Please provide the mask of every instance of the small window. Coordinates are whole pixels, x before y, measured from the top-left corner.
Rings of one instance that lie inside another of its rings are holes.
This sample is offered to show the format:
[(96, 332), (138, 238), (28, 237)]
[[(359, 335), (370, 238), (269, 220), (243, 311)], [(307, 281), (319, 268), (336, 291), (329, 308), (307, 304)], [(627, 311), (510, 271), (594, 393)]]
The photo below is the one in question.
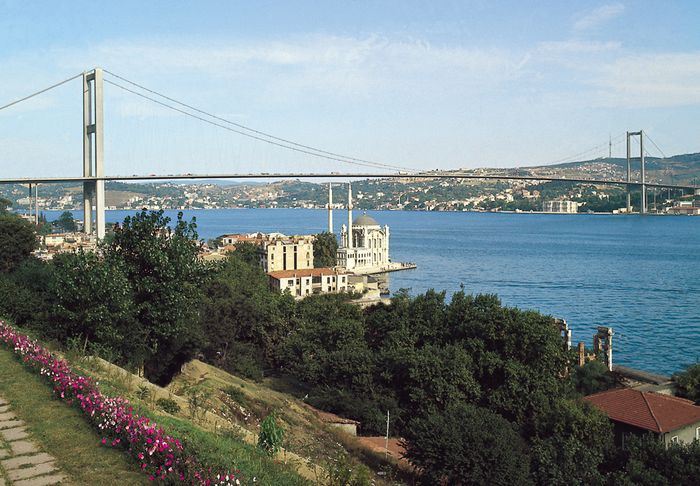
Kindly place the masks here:
[(700, 427), (698, 427), (696, 428), (696, 432), (695, 436), (696, 440), (700, 440)]
[(679, 438), (678, 436), (674, 436), (670, 439), (670, 443), (673, 444), (679, 444)]

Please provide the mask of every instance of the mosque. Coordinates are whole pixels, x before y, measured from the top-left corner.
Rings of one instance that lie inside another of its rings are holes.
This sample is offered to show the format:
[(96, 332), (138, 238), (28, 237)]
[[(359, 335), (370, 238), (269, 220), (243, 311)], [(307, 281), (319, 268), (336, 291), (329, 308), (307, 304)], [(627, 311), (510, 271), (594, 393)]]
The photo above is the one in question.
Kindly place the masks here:
[[(337, 251), (336, 260), (337, 265), (357, 274), (366, 274), (390, 271), (394, 269), (389, 256), (389, 238), (390, 234), (388, 225), (380, 226), (378, 222), (366, 214), (362, 214), (353, 221), (352, 212), (353, 208), (351, 183), (348, 183), (348, 224), (341, 227), (340, 245)], [(332, 191), (332, 186), (329, 182), (328, 225), (328, 231), (333, 234)]]

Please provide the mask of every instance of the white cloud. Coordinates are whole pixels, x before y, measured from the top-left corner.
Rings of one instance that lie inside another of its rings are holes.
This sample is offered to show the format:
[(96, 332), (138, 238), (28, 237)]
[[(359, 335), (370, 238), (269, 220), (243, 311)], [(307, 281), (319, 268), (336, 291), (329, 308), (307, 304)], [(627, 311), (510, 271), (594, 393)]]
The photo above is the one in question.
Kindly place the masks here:
[(638, 55), (620, 58), (604, 66), (600, 72), (600, 76), (595, 82), (602, 90), (601, 103), (606, 106), (629, 108), (674, 107), (700, 105), (700, 51), (690, 53), (673, 53)]
[(621, 3), (610, 4), (604, 5), (593, 10), (582, 16), (573, 25), (575, 31), (584, 31), (594, 29), (620, 15), (624, 12), (625, 6)]
[(559, 41), (543, 42), (539, 44), (538, 49), (539, 51), (549, 53), (594, 53), (614, 51), (620, 49), (622, 43), (615, 41), (607, 41), (605, 42), (593, 41), (567, 40), (565, 41)]

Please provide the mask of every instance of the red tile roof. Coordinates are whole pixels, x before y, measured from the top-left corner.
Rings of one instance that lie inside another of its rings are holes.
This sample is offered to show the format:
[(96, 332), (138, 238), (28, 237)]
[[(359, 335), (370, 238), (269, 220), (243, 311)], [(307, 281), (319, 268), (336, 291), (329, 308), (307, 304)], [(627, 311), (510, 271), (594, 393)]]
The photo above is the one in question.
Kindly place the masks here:
[(584, 399), (605, 413), (611, 420), (620, 422), (657, 433), (663, 433), (675, 430), (691, 424), (700, 422), (700, 407), (695, 405), (692, 401), (672, 396), (656, 393), (625, 388), (611, 390), (587, 396)]
[(304, 405), (316, 415), (323, 423), (340, 424), (359, 425), (360, 422), (347, 418), (339, 416), (335, 414), (328, 412), (323, 411), (304, 403)]
[(269, 276), (276, 279), (287, 278), (291, 278), (321, 276), (346, 275), (347, 272), (335, 270), (336, 269), (325, 267), (327, 268), (315, 268), (291, 270), (284, 270), (268, 272)]

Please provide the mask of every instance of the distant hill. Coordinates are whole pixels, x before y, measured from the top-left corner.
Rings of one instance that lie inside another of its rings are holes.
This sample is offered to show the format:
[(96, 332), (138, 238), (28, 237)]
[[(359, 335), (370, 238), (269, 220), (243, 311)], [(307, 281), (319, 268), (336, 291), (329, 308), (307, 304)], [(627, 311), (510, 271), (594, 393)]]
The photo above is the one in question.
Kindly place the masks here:
[[(700, 153), (691, 153), (689, 154), (680, 154), (665, 158), (653, 157), (645, 157), (645, 167), (650, 176), (666, 180), (672, 175), (673, 179), (676, 183), (693, 183), (693, 178), (700, 182)], [(622, 172), (626, 172), (626, 158), (600, 158), (596, 159), (541, 166), (532, 166), (523, 168), (534, 171), (549, 170), (560, 170), (565, 172), (576, 171), (583, 171), (590, 172), (590, 169), (597, 165), (604, 164), (615, 166)], [(639, 171), (639, 157), (632, 158), (632, 171)]]

